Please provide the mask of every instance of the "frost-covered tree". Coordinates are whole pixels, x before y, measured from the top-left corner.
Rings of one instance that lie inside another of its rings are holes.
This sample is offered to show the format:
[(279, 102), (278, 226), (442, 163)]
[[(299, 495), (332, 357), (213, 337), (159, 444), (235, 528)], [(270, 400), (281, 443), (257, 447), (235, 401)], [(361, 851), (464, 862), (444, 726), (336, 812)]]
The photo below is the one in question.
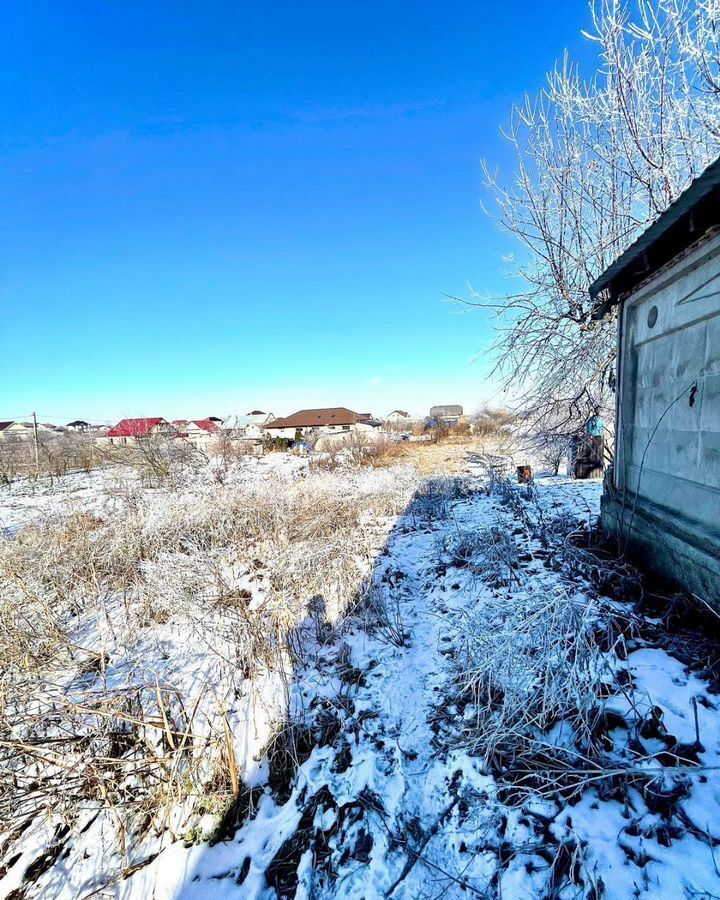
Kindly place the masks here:
[(497, 334), (492, 349), (498, 372), (526, 412), (542, 427), (567, 432), (581, 426), (589, 416), (608, 407), (614, 379), (615, 343), (613, 318), (594, 322), (588, 290), (591, 283), (687, 186), (720, 152), (720, 0), (591, 0), (592, 29), (583, 35), (598, 46), (598, 65), (592, 77), (586, 79), (567, 55), (548, 76), (545, 88), (513, 109), (505, 134), (516, 155), (515, 171), (510, 179), (485, 165), (486, 182), (496, 202), (500, 226), (520, 242), (519, 252), (508, 259), (518, 290), (499, 297), (473, 295), (471, 303), (493, 310)]

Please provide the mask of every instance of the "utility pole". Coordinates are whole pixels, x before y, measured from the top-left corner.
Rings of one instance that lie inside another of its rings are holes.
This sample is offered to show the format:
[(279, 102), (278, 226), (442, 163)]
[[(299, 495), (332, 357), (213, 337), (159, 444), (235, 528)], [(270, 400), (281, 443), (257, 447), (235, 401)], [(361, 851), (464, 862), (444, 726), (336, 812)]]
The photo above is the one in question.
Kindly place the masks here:
[(36, 413), (33, 411), (32, 415), (33, 417), (34, 448), (35, 457), (36, 473), (36, 477), (39, 476), (39, 460), (38, 437), (38, 430)]

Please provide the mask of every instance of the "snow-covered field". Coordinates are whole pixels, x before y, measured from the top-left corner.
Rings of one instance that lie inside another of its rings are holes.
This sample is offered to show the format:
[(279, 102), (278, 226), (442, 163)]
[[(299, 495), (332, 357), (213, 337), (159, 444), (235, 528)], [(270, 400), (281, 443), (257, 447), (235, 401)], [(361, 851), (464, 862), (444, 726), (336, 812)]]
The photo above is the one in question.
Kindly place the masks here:
[(466, 475), (423, 480), (409, 467), (318, 472), (290, 456), (257, 459), (216, 479), (206, 472), (170, 489), (142, 489), (129, 473), (80, 476), (40, 493), (18, 485), (0, 495), (0, 525), (8, 534), (0, 555), (4, 617), (9, 601), (30, 612), (9, 622), (23, 653), (8, 647), (0, 737), (3, 832), (0, 836), (0, 898), (405, 898), (720, 897), (720, 716), (713, 687), (667, 652), (660, 623), (641, 618), (622, 596), (636, 586), (627, 567), (598, 563), (585, 528), (596, 520), (601, 485), (539, 478), (532, 489), (486, 478), (481, 463), (469, 457)]
[[(88, 474), (74, 473), (52, 483), (44, 478), (35, 485), (30, 479), (20, 479), (0, 489), (0, 536), (10, 537), (28, 524), (42, 522), (51, 523), (76, 512), (100, 512), (111, 499), (110, 483), (111, 479), (105, 471), (97, 469)], [(118, 483), (122, 477), (131, 478), (131, 474), (118, 472), (116, 476)]]

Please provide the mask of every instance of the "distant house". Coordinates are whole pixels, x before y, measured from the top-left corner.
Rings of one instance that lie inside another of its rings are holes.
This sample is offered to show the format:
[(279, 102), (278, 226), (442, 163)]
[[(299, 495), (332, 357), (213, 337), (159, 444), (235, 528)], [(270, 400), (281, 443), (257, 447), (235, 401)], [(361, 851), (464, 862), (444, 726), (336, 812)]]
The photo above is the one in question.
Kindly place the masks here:
[(177, 436), (188, 439), (194, 443), (205, 443), (218, 435), (220, 429), (217, 423), (209, 417), (201, 420), (173, 420), (172, 424)]
[(413, 432), (418, 426), (422, 426), (424, 420), (420, 417), (414, 416), (408, 411), (396, 409), (389, 413), (383, 420), (383, 426), (388, 432), (403, 433)]
[(66, 427), (68, 431), (79, 432), (84, 433), (90, 430), (90, 425), (88, 422), (81, 420), (75, 420), (75, 421), (68, 423)]
[(716, 160), (589, 288), (597, 320), (616, 309), (618, 320), (618, 364), (616, 406), (616, 452), (614, 465), (606, 478), (601, 507), (603, 528), (619, 537), (619, 546), (710, 604), (720, 609), (720, 262), (720, 159)]
[(223, 421), (221, 427), (223, 431), (229, 433), (234, 437), (243, 438), (250, 440), (258, 440), (262, 438), (263, 434), (263, 428), (275, 421), (275, 416), (271, 413), (265, 413), (261, 411), (257, 411), (242, 415), (230, 415)]
[(219, 430), (219, 425), (211, 416), (200, 420), (194, 420), (188, 424), (199, 434), (211, 435), (216, 434)]
[(298, 434), (336, 434), (361, 432), (370, 433), (376, 432), (382, 424), (373, 418), (369, 413), (358, 413), (343, 407), (335, 408), (305, 409), (294, 413), (288, 417), (276, 419), (264, 428), (265, 433), (273, 437), (293, 438)]
[(449, 424), (456, 423), (463, 417), (463, 407), (460, 405), (439, 405), (431, 407), (428, 418)]
[(0, 440), (24, 441), (30, 439), (33, 435), (36, 427), (39, 435), (51, 433), (61, 433), (65, 430), (63, 427), (48, 423), (44, 423), (38, 422), (36, 426), (33, 422), (2, 421), (0, 424)]
[(108, 431), (106, 437), (110, 444), (125, 444), (134, 443), (156, 434), (169, 433), (173, 430), (171, 424), (161, 417), (148, 417), (146, 418), (130, 418), (122, 420)]
[(27, 440), (31, 436), (33, 427), (31, 423), (24, 423), (12, 421), (0, 421), (0, 440), (15, 441)]

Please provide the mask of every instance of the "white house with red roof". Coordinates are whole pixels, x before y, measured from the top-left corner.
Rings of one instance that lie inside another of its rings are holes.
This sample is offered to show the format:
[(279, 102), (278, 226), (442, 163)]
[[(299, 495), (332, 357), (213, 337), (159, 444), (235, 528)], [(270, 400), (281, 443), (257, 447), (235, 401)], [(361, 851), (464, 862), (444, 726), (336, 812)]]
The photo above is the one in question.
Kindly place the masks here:
[(107, 432), (106, 439), (112, 444), (127, 444), (136, 442), (156, 434), (169, 433), (172, 428), (171, 424), (161, 417), (145, 417), (143, 418), (127, 418), (120, 421)]
[(178, 437), (184, 438), (189, 440), (195, 444), (204, 444), (218, 436), (220, 432), (220, 428), (217, 422), (210, 418), (206, 418), (199, 420), (187, 420), (181, 419), (173, 420), (172, 425), (176, 432)]

